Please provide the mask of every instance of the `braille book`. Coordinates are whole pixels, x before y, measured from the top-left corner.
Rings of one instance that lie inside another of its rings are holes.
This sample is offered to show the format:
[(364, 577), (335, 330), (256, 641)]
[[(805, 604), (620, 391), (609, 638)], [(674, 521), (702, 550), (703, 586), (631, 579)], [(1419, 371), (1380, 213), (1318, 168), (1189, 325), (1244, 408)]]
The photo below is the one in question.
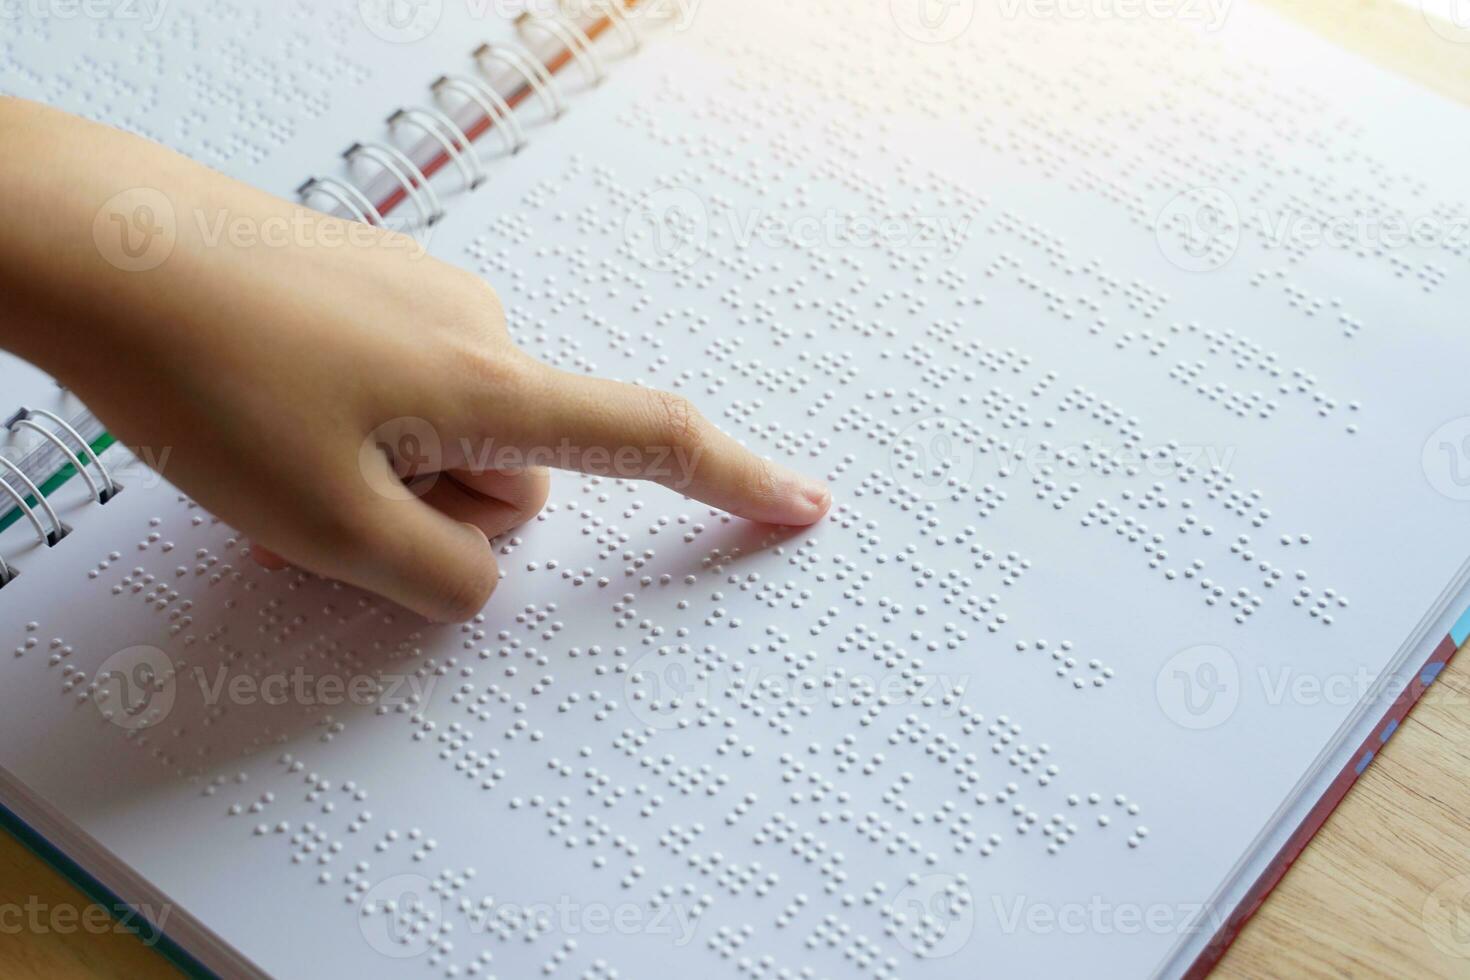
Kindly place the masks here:
[[(1466, 400), (1470, 114), (1245, 2), (1091, 11), (1065, 5), (773, 0), (502, 5), (440, 2), (329, 5), (269, 1), (135, 7), (71, 18), (40, 4), (0, 23), (0, 89), (118, 124), (310, 208), (398, 230), (496, 286), (517, 343), (544, 362), (681, 392), (752, 450), (830, 480), (835, 506), (811, 529), (759, 527), (637, 481), (558, 472), (544, 513), (493, 541), (505, 580), (473, 623), (438, 627), (342, 584), (254, 567), (239, 536), (169, 484), (167, 460), (114, 444), (72, 398), (12, 359), (0, 363), (5, 580), (0, 590), (0, 799), (11, 823), (189, 969), (230, 977), (943, 978), (982, 976), (1199, 976), (1210, 966), (1466, 637), (1470, 408)], [(132, 238), (126, 262), (151, 262), (148, 243)]]

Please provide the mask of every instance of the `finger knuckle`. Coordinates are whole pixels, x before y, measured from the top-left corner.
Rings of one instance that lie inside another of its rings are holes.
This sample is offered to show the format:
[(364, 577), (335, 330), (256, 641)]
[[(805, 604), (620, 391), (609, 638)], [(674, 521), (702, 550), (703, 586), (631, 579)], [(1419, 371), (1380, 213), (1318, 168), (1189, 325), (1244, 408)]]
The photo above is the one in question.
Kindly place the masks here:
[(311, 537), (315, 539), (318, 551), (335, 557), (338, 562), (354, 565), (370, 559), (374, 548), (374, 541), (379, 525), (368, 504), (345, 500), (321, 507), (311, 520)]
[[(446, 264), (438, 264), (432, 287), (435, 296), (432, 319), (449, 337), (457, 336), (472, 344), (481, 344), (488, 340), (500, 341), (507, 339), (504, 307), (496, 290), (487, 282), (474, 273)], [(420, 303), (425, 285), (418, 281), (414, 301)]]
[(472, 388), (493, 396), (502, 401), (507, 401), (521, 398), (530, 382), (533, 365), (526, 357), (508, 346), (492, 345), (479, 345), (461, 355), (460, 360)]
[(747, 488), (752, 496), (765, 501), (776, 500), (780, 495), (780, 484), (774, 469), (766, 460), (756, 457), (751, 464), (747, 479), (748, 483)]
[(380, 244), (384, 249), (410, 255), (421, 253), (423, 246), (418, 240), (411, 235), (387, 228), (375, 228), (376, 232), (380, 235)]
[(450, 622), (461, 622), (468, 621), (481, 611), (488, 602), (499, 583), (499, 570), (492, 560), (479, 575), (450, 575), (440, 576), (433, 589), (432, 601), (438, 612), (438, 617)]
[(526, 483), (522, 496), (516, 501), (517, 509), (517, 523), (523, 523), (530, 520), (542, 511), (550, 498), (551, 488), (550, 474), (545, 469), (537, 468), (526, 472)]
[(493, 286), (478, 275), (458, 267), (446, 265), (444, 269), (446, 280), (443, 295), (450, 298), (463, 321), (482, 327), (488, 326), (494, 330), (504, 330), (505, 316), (502, 300)]
[(503, 325), (505, 320), (504, 307), (498, 292), (489, 282), (477, 275), (464, 270), (463, 274), (466, 278), (466, 287), (483, 315), (493, 320), (498, 324)]
[(686, 448), (698, 448), (703, 439), (702, 418), (692, 402), (683, 396), (669, 392), (657, 391), (652, 396), (657, 428), (668, 445)]

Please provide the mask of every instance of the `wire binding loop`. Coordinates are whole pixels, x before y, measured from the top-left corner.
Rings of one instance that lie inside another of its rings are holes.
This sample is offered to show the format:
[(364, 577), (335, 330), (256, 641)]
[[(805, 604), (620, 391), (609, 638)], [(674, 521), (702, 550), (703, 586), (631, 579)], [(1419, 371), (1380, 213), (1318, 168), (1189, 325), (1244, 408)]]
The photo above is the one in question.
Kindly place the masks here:
[(373, 203), (355, 186), (331, 177), (313, 177), (304, 182), (296, 191), (305, 204), (313, 193), (318, 193), (330, 198), (350, 213), (354, 219), (362, 223), (383, 227), (385, 222), (381, 214)]
[(10, 497), (14, 503), (28, 519), (32, 526), (39, 542), (48, 546), (52, 543), (50, 536), (32, 508), (26, 501), (25, 496), (18, 492), (5, 478), (0, 478), (0, 490)]
[[(41, 534), (48, 546), (53, 546), (66, 536), (68, 530), (61, 522), (55, 510), (42, 492), (21, 468), (7, 457), (0, 455), (0, 463), (10, 470), (33, 499), (52, 525), (53, 531)], [(39, 522), (35, 522), (37, 529), (41, 530)], [(30, 511), (32, 516), (34, 521), (34, 511)]]
[[(592, 10), (605, 10), (609, 23), (625, 40), (630, 54), (642, 51), (643, 41), (632, 20), (628, 15), (622, 0), (584, 0)], [(563, 10), (566, 5), (566, 0), (562, 0)]]
[[(76, 429), (59, 415), (44, 409), (23, 407), (15, 424), (20, 424), (35, 417), (39, 417), (48, 420), (77, 443), (81, 450), (81, 458), (93, 462), (102, 480), (102, 488), (98, 495), (98, 502), (106, 504), (121, 488), (114, 480), (101, 459)], [(40, 429), (32, 421), (31, 427)]]
[(607, 76), (606, 69), (590, 38), (581, 28), (564, 17), (534, 13), (528, 10), (518, 15), (515, 20), (516, 29), (523, 35), (531, 29), (538, 29), (553, 38), (564, 47), (583, 69), (592, 85), (599, 85)]
[(512, 46), (486, 43), (475, 50), (474, 56), (483, 71), (487, 64), (501, 63), (518, 72), (545, 107), (553, 119), (559, 119), (565, 112), (567, 108), (553, 76), (539, 60), (526, 54)]
[(471, 77), (459, 75), (446, 75), (435, 80), (431, 87), (436, 96), (442, 98), (445, 92), (455, 92), (475, 103), (500, 132), (511, 154), (517, 153), (527, 142), (523, 131), (511, 108), (502, 96), (487, 84)]
[(399, 182), (419, 213), (421, 219), (426, 226), (434, 225), (445, 213), (438, 196), (419, 167), (410, 160), (402, 151), (383, 143), (372, 142), (364, 143), (355, 143), (344, 152), (343, 156), (350, 164), (362, 159), (372, 160)]
[(472, 149), (470, 139), (447, 115), (434, 108), (405, 107), (397, 110), (386, 120), (392, 130), (404, 125), (414, 125), (438, 144), (447, 156), (459, 169), (464, 180), (466, 190), (475, 190), (487, 179), (479, 160)]
[(92, 498), (97, 503), (104, 502), (100, 488), (88, 468), (57, 434), (37, 424), (29, 418), (17, 418), (11, 426), (12, 431), (20, 429), (32, 430), (39, 434), (65, 455), (77, 473), (79, 473), (87, 484)]

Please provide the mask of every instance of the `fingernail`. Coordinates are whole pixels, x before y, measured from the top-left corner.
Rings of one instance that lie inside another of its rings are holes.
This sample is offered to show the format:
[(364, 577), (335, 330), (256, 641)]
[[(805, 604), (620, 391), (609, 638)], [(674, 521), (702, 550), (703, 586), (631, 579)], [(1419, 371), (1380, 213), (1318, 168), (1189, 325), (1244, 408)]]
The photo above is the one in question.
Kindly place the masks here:
[(831, 491), (825, 484), (810, 480), (805, 480), (802, 489), (803, 496), (818, 512), (825, 513), (831, 502)]
[(788, 497), (796, 505), (792, 512), (792, 519), (798, 524), (810, 524), (821, 518), (827, 512), (831, 502), (831, 493), (826, 484), (787, 469), (782, 475), (788, 491)]

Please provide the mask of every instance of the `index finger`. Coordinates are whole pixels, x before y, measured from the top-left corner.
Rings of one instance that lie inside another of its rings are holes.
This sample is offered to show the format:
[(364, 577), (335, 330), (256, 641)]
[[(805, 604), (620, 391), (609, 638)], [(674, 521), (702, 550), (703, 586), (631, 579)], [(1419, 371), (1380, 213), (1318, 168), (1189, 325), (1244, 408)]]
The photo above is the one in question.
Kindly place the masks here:
[(832, 498), (826, 484), (764, 459), (745, 448), (707, 419), (682, 395), (540, 367), (532, 383), (528, 416), (515, 421), (522, 450), (534, 454), (539, 446), (550, 458), (529, 460), (597, 475), (646, 479), (739, 516), (760, 522), (796, 526), (811, 525), (827, 513)]

